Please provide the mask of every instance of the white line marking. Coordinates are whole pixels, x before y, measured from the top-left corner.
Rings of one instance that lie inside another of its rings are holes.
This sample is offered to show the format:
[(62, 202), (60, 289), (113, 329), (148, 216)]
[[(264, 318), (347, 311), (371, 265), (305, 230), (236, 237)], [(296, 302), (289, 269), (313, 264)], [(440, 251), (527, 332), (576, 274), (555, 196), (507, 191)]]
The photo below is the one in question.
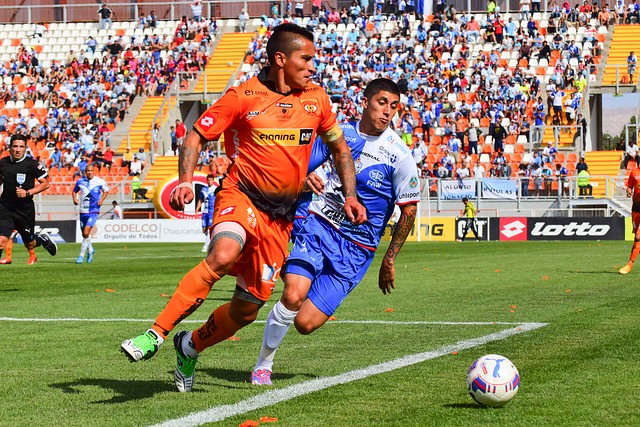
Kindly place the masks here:
[[(462, 322), (440, 321), (396, 321), (374, 320), (337, 320), (333, 321), (329, 321), (328, 324), (336, 323), (339, 324), (377, 324), (400, 325), (520, 325), (523, 323), (515, 322)], [(15, 322), (85, 322), (89, 323), (116, 322), (141, 323), (153, 323), (155, 319), (112, 318), (103, 319), (91, 318), (26, 318), (0, 317), (0, 321)], [(185, 319), (180, 323), (205, 323), (207, 320)], [(252, 323), (265, 323), (265, 320), (259, 320)]]
[(546, 326), (546, 323), (523, 323), (517, 327), (503, 330), (499, 332), (447, 345), (435, 350), (406, 356), (390, 361), (343, 373), (335, 376), (316, 379), (259, 394), (253, 397), (234, 404), (215, 406), (203, 411), (193, 413), (183, 417), (163, 422), (151, 427), (174, 427), (199, 426), (208, 423), (224, 420), (231, 417), (273, 405), (324, 389), (399, 369), (449, 354), (454, 351), (460, 351), (507, 338), (514, 335), (534, 330)]

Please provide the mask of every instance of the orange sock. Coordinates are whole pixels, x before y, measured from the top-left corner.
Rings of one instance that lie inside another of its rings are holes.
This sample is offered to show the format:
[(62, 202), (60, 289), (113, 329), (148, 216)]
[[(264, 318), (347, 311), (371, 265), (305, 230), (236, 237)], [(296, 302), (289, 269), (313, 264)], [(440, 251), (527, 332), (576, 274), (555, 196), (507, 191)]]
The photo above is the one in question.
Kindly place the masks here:
[(204, 260), (187, 273), (180, 282), (173, 295), (163, 310), (158, 316), (152, 328), (166, 339), (168, 334), (175, 326), (192, 313), (204, 302), (214, 283), (221, 278), (207, 265), (205, 260)]
[(200, 352), (207, 348), (216, 344), (234, 335), (243, 326), (236, 323), (229, 315), (230, 302), (217, 308), (211, 315), (205, 324), (192, 333), (192, 340), (196, 350)]
[(30, 257), (34, 257), (36, 256), (35, 251), (34, 249), (28, 249), (28, 250)]
[(5, 246), (6, 254), (6, 259), (11, 260), (12, 258), (13, 241), (10, 237)]
[(633, 263), (636, 259), (638, 256), (640, 252), (640, 241), (634, 241), (629, 261)]

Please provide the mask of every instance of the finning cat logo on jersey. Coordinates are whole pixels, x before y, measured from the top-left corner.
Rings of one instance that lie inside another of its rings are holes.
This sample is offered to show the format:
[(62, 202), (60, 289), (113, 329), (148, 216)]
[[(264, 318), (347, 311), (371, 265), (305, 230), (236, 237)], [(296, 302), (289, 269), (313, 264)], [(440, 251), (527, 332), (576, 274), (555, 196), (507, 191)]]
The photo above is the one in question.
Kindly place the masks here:
[(22, 173), (18, 173), (17, 175), (16, 173), (16, 180), (19, 185), (23, 185), (26, 181), (26, 174)]

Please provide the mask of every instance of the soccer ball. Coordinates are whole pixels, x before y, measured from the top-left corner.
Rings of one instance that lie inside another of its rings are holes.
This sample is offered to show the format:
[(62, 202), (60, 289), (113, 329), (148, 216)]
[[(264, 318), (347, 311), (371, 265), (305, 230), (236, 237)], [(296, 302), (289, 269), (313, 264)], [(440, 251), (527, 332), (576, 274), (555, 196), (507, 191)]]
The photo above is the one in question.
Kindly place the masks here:
[(517, 368), (510, 360), (503, 356), (494, 354), (490, 354), (481, 357), (474, 362), (469, 369), (466, 380), (470, 396), (477, 402), (484, 406), (495, 407), (499, 407), (503, 406), (511, 400), (516, 394), (519, 388), (520, 378)]

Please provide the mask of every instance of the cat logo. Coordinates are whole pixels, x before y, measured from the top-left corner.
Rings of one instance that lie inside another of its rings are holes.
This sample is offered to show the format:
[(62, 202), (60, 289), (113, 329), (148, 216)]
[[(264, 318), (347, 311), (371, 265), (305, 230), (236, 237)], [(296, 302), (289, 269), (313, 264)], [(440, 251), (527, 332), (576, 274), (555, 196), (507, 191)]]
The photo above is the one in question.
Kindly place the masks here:
[(313, 133), (313, 129), (300, 129), (300, 145), (307, 145), (311, 143)]

